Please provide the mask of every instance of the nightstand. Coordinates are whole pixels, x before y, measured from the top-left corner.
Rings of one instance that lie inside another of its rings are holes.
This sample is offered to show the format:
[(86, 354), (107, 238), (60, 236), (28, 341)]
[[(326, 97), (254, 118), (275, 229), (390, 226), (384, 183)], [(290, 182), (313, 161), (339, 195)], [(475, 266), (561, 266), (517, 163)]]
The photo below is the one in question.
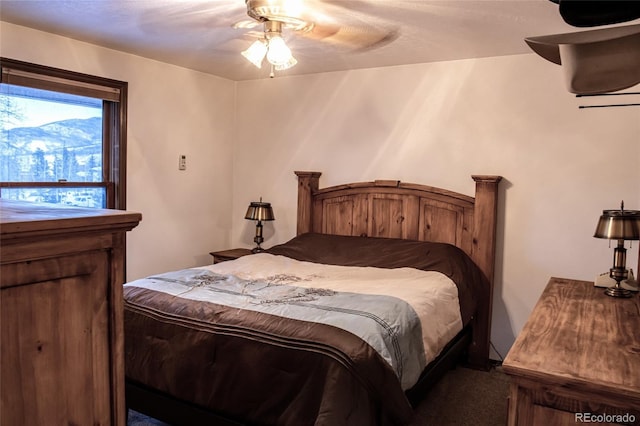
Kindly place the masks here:
[(210, 254), (213, 258), (213, 264), (220, 263), (226, 261), (233, 260), (246, 255), (251, 255), (252, 253), (251, 249), (239, 248), (232, 249), (219, 251), (210, 252)]
[(627, 300), (605, 296), (603, 289), (595, 287), (593, 282), (556, 278), (551, 278), (536, 306), (503, 363), (503, 371), (511, 376), (509, 403), (509, 425), (573, 425), (577, 423), (601, 420), (598, 424), (640, 424), (640, 298), (637, 294)]

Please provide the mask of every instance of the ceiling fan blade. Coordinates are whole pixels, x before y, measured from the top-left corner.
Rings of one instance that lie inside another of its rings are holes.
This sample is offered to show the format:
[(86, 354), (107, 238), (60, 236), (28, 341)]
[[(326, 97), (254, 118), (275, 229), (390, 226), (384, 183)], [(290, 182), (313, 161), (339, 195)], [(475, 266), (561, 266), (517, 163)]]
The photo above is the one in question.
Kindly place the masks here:
[(298, 33), (309, 39), (330, 43), (334, 45), (354, 50), (368, 50), (380, 47), (393, 41), (398, 37), (399, 31), (396, 25), (371, 15), (371, 11), (375, 8), (375, 1), (370, 0), (348, 1), (314, 0), (305, 0), (305, 7), (300, 11), (300, 16), (313, 24)]
[(251, 19), (244, 19), (233, 23), (232, 28), (237, 29), (254, 29), (258, 27), (261, 27), (261, 23), (255, 20)]
[(200, 31), (211, 29), (212, 27), (228, 29), (236, 21), (243, 16), (244, 10), (242, 3), (238, 4), (232, 0), (219, 0), (207, 2), (198, 1), (172, 2), (153, 2), (151, 6), (146, 8), (141, 15), (139, 23), (140, 27), (149, 33), (169, 31), (183, 32), (185, 28)]
[(367, 50), (377, 48), (390, 43), (398, 37), (398, 31), (394, 29), (383, 29), (368, 25), (343, 25), (327, 23), (325, 24), (316, 24), (310, 30), (299, 33), (303, 36), (310, 39), (326, 42), (339, 46), (355, 50)]
[(591, 27), (621, 23), (631, 21), (640, 18), (640, 1), (636, 0), (549, 0), (559, 5), (559, 12), (565, 22), (576, 27)]
[(554, 63), (562, 66), (567, 87), (570, 92), (577, 94), (589, 94), (606, 93), (620, 90), (631, 87), (640, 83), (640, 25), (630, 25), (570, 33), (531, 37), (524, 39), (532, 50), (542, 57)]

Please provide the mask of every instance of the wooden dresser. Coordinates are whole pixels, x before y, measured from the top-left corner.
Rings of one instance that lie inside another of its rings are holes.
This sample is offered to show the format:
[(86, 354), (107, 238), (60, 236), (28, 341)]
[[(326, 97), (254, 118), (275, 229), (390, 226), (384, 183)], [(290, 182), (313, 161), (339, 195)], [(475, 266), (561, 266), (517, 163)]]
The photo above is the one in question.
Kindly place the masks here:
[(142, 216), (137, 213), (26, 203), (0, 199), (0, 331), (1, 335), (0, 408), (0, 425), (125, 425), (122, 285), (124, 281), (124, 253), (125, 233), (139, 224)]
[(503, 369), (512, 379), (509, 404), (509, 425), (573, 425), (581, 423), (616, 424), (640, 424), (640, 298), (637, 294), (628, 299), (605, 296), (602, 288), (595, 288), (591, 282), (552, 278), (548, 284), (525, 326), (503, 362)]

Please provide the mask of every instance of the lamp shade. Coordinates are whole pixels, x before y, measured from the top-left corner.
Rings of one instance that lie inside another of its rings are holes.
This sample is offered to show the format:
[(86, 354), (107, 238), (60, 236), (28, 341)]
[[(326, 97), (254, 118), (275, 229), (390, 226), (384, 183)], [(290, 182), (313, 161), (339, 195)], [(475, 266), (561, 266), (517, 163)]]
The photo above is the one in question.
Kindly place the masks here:
[(275, 219), (272, 208), (270, 203), (259, 201), (261, 202), (251, 202), (249, 206), (245, 215), (245, 219), (251, 220), (264, 221), (271, 221)]
[(594, 237), (607, 239), (620, 240), (640, 240), (640, 211), (636, 210), (604, 210), (598, 221)]
[(240, 53), (258, 68), (260, 68), (263, 60), (268, 51), (268, 47), (265, 41), (261, 40), (257, 40), (246, 50)]
[(268, 50), (266, 56), (268, 61), (272, 64), (277, 66), (287, 64), (291, 59), (292, 55), (291, 51), (286, 44), (284, 40), (281, 36), (277, 35), (272, 35), (269, 40)]

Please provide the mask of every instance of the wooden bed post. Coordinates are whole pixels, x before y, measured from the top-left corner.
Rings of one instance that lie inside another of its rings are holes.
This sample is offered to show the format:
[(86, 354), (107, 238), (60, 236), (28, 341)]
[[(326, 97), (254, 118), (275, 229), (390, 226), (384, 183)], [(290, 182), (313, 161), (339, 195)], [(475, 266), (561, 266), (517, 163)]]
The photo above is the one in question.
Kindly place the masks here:
[(319, 189), (319, 178), (322, 172), (316, 172), (294, 171), (298, 178), (298, 203), (297, 226), (297, 235), (305, 233), (311, 232), (313, 228), (313, 193)]
[(486, 370), (489, 366), (490, 341), (494, 278), (497, 219), (498, 185), (502, 177), (498, 176), (474, 175), (472, 177), (476, 183), (471, 256), (475, 263), (480, 267), (486, 279), (487, 290), (480, 293), (489, 299), (478, 300), (478, 312), (474, 320), (473, 329), (473, 341), (469, 349), (469, 362), (472, 366)]

